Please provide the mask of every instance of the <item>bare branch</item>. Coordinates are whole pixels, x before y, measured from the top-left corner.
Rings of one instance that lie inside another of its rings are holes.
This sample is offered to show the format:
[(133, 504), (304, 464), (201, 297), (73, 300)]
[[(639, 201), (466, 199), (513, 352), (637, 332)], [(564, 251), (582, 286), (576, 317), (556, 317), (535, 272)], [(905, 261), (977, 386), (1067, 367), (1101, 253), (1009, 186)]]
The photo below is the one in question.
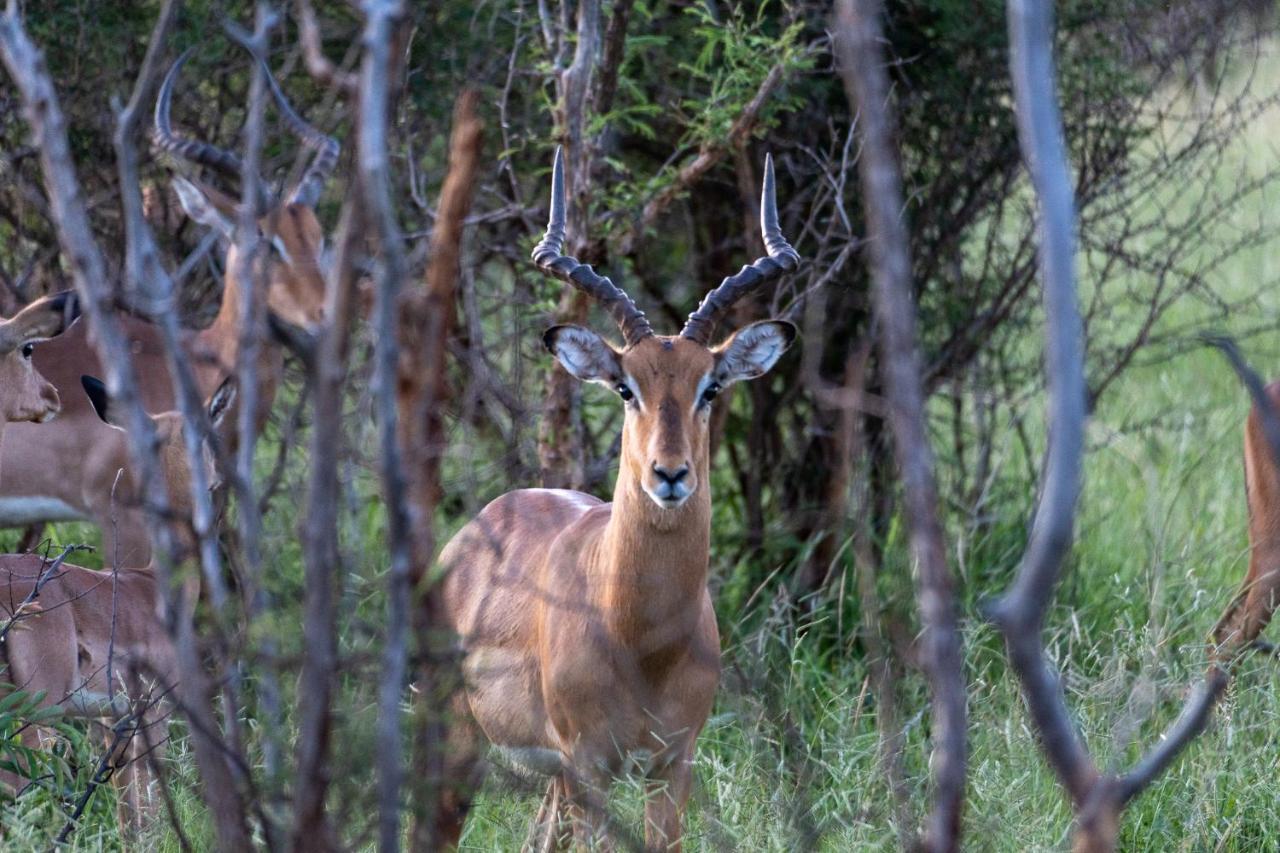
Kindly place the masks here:
[(339, 67), (323, 53), (319, 24), (310, 0), (297, 0), (295, 11), (298, 25), (299, 37), (308, 73), (319, 82), (334, 88), (350, 98), (355, 98), (358, 93), (358, 76)]
[(881, 4), (875, 0), (843, 0), (837, 8), (838, 50), (847, 96), (859, 114), (863, 150), (858, 162), (871, 257), (876, 317), (880, 327), (880, 352), (898, 466), (902, 476), (911, 543), (919, 574), (917, 600), (923, 627), (923, 662), (928, 676), (933, 706), (933, 804), (923, 841), (924, 848), (935, 852), (959, 849), (966, 766), (966, 707), (962, 654), (952, 579), (939, 515), (933, 456), (927, 432), (912, 283), (909, 238), (902, 212), (905, 208), (895, 142), (895, 119), (891, 111), (888, 81), (882, 51)]

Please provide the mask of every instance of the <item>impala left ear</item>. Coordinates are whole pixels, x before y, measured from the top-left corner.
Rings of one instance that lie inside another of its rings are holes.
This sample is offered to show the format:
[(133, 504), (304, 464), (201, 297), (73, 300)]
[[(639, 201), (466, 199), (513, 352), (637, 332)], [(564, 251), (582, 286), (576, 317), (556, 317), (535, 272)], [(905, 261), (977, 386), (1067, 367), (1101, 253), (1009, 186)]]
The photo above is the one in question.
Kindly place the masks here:
[(795, 325), (785, 320), (767, 320), (751, 324), (738, 331), (713, 351), (716, 357), (715, 378), (720, 385), (727, 386), (734, 382), (756, 378), (768, 372), (798, 336)]
[(98, 378), (82, 374), (81, 381), (82, 385), (95, 411), (103, 422), (120, 429), (124, 429), (125, 425), (119, 411), (119, 407), (112, 401), (104, 383)]

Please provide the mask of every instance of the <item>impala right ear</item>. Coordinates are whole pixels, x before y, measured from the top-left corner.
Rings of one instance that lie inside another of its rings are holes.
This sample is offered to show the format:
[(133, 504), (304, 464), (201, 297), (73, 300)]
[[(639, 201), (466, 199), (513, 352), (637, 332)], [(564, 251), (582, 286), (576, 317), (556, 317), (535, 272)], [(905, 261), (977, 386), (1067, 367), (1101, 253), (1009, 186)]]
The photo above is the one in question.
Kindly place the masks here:
[(81, 381), (82, 385), (95, 411), (104, 423), (123, 430), (125, 426), (119, 412), (119, 407), (113, 403), (104, 383), (98, 378), (82, 374)]
[(172, 181), (183, 209), (192, 220), (200, 224), (214, 229), (227, 239), (232, 239), (234, 232), (234, 220), (217, 207), (205, 191), (184, 177), (176, 175)]
[(544, 344), (570, 374), (583, 381), (597, 382), (612, 387), (622, 380), (622, 371), (617, 352), (602, 338), (591, 330), (575, 325), (556, 325), (546, 331), (543, 337)]

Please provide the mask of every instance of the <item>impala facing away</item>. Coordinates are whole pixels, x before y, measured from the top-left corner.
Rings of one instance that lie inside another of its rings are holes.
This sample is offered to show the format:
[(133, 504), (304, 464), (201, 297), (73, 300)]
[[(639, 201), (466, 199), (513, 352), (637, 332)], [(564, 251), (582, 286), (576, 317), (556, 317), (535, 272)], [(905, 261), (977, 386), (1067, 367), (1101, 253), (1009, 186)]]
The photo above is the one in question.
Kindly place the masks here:
[[(14, 425), (0, 451), (0, 526), (20, 526), (68, 520), (89, 520), (103, 529), (103, 553), (109, 563), (136, 568), (148, 564), (150, 551), (146, 513), (139, 508), (123, 436), (100, 422), (80, 388), (80, 376), (103, 373), (89, 338), (91, 330), (83, 323), (36, 353), (36, 365), (67, 403), (61, 418), (48, 426)], [(316, 155), (295, 189), (281, 202), (265, 199), (258, 226), (270, 238), (271, 255), (264, 276), (268, 311), (292, 326), (309, 327), (320, 318), (324, 297), (324, 235), (313, 208), (338, 159), (338, 142), (318, 132), (298, 116), (268, 72), (269, 86), (288, 125)], [(240, 266), (234, 244), (226, 251), (224, 289), (219, 313), (209, 328), (190, 334), (183, 347), (195, 371), (201, 394), (208, 397), (236, 367), (240, 345), (240, 320), (246, 285), (237, 278)], [(185, 54), (170, 69), (157, 98), (152, 136), (155, 149), (238, 180), (242, 174), (239, 157), (205, 142), (176, 136), (170, 125), (170, 100)], [(176, 408), (159, 332), (152, 324), (122, 317), (133, 346), (133, 360), (145, 407), (154, 414)], [(173, 181), (182, 207), (193, 220), (231, 239), (237, 215), (237, 202), (212, 187), (178, 176)], [(283, 351), (271, 341), (263, 341), (259, 366), (258, 413), (260, 427), (270, 410), (283, 365)], [(117, 471), (126, 471), (117, 485)]]
[(760, 220), (768, 255), (725, 280), (705, 298), (678, 336), (658, 336), (630, 298), (605, 278), (562, 253), (566, 208), (562, 161), (556, 152), (549, 227), (532, 256), (538, 267), (596, 298), (619, 325), (626, 345), (619, 350), (585, 327), (555, 326), (544, 335), (545, 345), (573, 376), (615, 390), (625, 410), (620, 468), (612, 504), (576, 491), (539, 489), (513, 491), (493, 501), (449, 542), (439, 558), (447, 574), (439, 589), (445, 614), (462, 645), (465, 689), (453, 698), (454, 723), (445, 778), (456, 784), (445, 793), (433, 828), (438, 846), (456, 845), (481, 766), (480, 733), (516, 766), (552, 776), (533, 836), (542, 832), (541, 848), (559, 845), (558, 813), (567, 805), (579, 843), (609, 846), (602, 808), (612, 777), (635, 763), (648, 779), (645, 840), (650, 850), (679, 850), (683, 810), (690, 792), (695, 741), (711, 708), (719, 677), (719, 635), (707, 586), (711, 511), (708, 420), (714, 397), (735, 382), (764, 375), (793, 341), (796, 329), (786, 321), (771, 320), (748, 325), (715, 347), (708, 345), (717, 323), (741, 296), (795, 268), (800, 260), (778, 227), (772, 161), (766, 159)]
[[(1261, 414), (1255, 405), (1250, 412), (1244, 430), (1244, 458), (1248, 515), (1249, 567), (1241, 587), (1222, 615), (1213, 632), (1214, 658), (1225, 661), (1255, 641), (1268, 624), (1280, 600), (1280, 468), (1270, 449)], [(1280, 381), (1266, 387), (1265, 392), (1273, 408), (1280, 407)]]
[[(130, 838), (146, 827), (159, 807), (146, 750), (165, 741), (164, 700), (178, 679), (173, 647), (157, 610), (159, 598), (152, 567), (100, 571), (67, 564), (55, 566), (37, 554), (0, 554), (0, 626), (14, 619), (4, 644), (0, 646), (0, 684), (9, 683), (32, 694), (43, 691), (45, 706), (59, 705), (67, 715), (103, 719), (109, 746), (113, 740), (112, 725), (130, 715), (133, 733), (112, 757), (121, 831)], [(166, 483), (175, 541), (180, 552), (191, 553), (195, 545), (189, 522), (191, 507), (190, 474), (183, 436), (183, 418), (178, 411), (152, 416), (158, 444), (157, 454)], [(85, 376), (82, 393), (112, 431), (122, 431), (101, 381)], [(219, 435), (235, 400), (234, 381), (228, 378), (208, 401), (208, 416)], [(22, 733), (28, 746), (34, 746), (40, 734), (30, 727)], [(209, 466), (208, 482), (215, 482), (211, 453), (203, 453), (202, 463)], [(197, 589), (188, 586), (185, 596), (188, 607), (193, 606)], [(0, 773), (0, 783), (16, 786), (15, 777)], [(10, 396), (0, 388), (0, 402)]]

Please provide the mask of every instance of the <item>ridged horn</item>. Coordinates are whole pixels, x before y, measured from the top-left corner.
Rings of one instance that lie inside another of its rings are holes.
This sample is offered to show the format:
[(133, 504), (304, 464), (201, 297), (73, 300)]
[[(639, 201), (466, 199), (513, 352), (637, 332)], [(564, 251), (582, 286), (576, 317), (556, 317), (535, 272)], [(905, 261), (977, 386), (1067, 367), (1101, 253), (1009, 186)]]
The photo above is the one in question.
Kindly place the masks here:
[(795, 270), (802, 259), (783, 236), (778, 221), (774, 169), (771, 155), (766, 155), (760, 211), (761, 231), (767, 255), (744, 267), (736, 274), (726, 278), (704, 298), (698, 307), (688, 318), (680, 335), (707, 346), (717, 325), (734, 303), (769, 282)]
[(631, 298), (608, 278), (596, 274), (590, 265), (583, 264), (573, 257), (562, 254), (566, 225), (566, 197), (562, 151), (558, 146), (554, 158), (549, 222), (544, 237), (533, 250), (532, 259), (539, 269), (568, 283), (597, 300), (618, 325), (628, 347), (654, 334), (650, 323)]
[(242, 161), (235, 153), (205, 142), (181, 136), (174, 133), (171, 126), (170, 109), (173, 89), (180, 71), (194, 49), (190, 47), (180, 55), (164, 78), (156, 100), (151, 139), (154, 148), (199, 165), (206, 166), (236, 180), (240, 180), (242, 176)]

